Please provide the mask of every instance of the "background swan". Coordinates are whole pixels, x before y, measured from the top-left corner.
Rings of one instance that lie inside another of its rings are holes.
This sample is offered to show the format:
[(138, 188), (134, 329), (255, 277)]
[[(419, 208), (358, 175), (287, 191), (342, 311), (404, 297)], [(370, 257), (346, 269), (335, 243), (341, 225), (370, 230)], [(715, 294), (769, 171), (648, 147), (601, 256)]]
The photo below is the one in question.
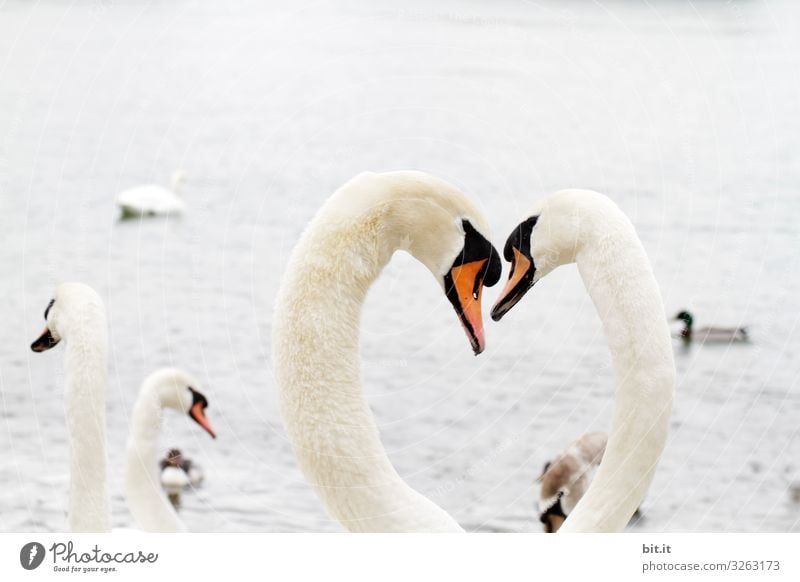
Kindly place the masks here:
[(531, 287), (558, 266), (575, 262), (601, 319), (612, 356), (617, 383), (615, 409), (608, 443), (603, 460), (589, 489), (561, 528), (563, 532), (590, 531), (620, 531), (625, 527), (641, 502), (651, 481), (666, 441), (675, 383), (675, 372), (670, 335), (659, 289), (646, 254), (631, 222), (610, 199), (600, 193), (584, 190), (564, 190), (547, 198), (509, 235), (503, 254), (512, 265), (508, 283), (492, 311), (492, 318), (499, 321), (524, 295)]
[(187, 530), (161, 486), (161, 470), (158, 459), (158, 447), (165, 409), (171, 409), (188, 416), (216, 439), (215, 433), (205, 414), (208, 402), (204, 395), (197, 390), (199, 383), (186, 372), (172, 368), (155, 371), (143, 383), (133, 411), (127, 449), (126, 482), (126, 493), (129, 509), (134, 520), (141, 529), (153, 532), (178, 532)]
[(45, 312), (46, 327), (43, 333), (31, 346), (33, 352), (43, 352), (53, 347), (63, 340), (66, 348), (66, 365), (65, 413), (70, 445), (70, 476), (68, 522), (71, 532), (107, 532), (111, 530), (111, 517), (110, 500), (107, 487), (106, 404), (108, 340), (105, 310), (99, 295), (88, 286), (78, 283), (65, 283), (58, 287)]
[(122, 192), (118, 195), (117, 204), (121, 210), (123, 218), (143, 216), (170, 215), (183, 213), (187, 207), (178, 194), (181, 186), (185, 180), (185, 175), (183, 171), (178, 170), (172, 176), (170, 189), (158, 184), (148, 184), (137, 186)]
[(558, 531), (565, 520), (586, 492), (602, 459), (608, 439), (607, 435), (600, 431), (583, 435), (546, 465), (539, 479), (540, 485), (539, 505), (540, 519), (547, 533), (554, 533)]
[(368, 289), (396, 250), (405, 250), (422, 262), (433, 274), (457, 312), (476, 354), (484, 350), (481, 298), (483, 286), (497, 283), (501, 269), (498, 255), (487, 239), (489, 230), (480, 211), (463, 193), (444, 181), (420, 172), (362, 173), (335, 192), (313, 218), (293, 252), (276, 301), (273, 334), (273, 364), (280, 393), (282, 415), (300, 465), (329, 513), (352, 531), (462, 531), (456, 522), (438, 506), (406, 484), (396, 472), (382, 446), (375, 420), (362, 392), (358, 355), (360, 312)]

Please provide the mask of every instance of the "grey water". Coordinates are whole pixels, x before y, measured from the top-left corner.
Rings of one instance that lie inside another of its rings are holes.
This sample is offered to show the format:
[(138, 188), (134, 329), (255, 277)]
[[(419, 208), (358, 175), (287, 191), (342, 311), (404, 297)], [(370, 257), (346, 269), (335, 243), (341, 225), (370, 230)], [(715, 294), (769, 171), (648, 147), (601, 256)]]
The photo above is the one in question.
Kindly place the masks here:
[[(68, 2), (5, 0), (0, 5), (0, 531), (49, 531), (65, 529), (69, 449), (63, 413), (63, 349), (35, 355), (28, 346), (41, 330), (44, 310), (57, 283), (74, 279), (95, 286), (107, 303), (111, 336), (108, 436), (115, 526), (130, 526), (121, 478), (128, 421), (142, 378), (160, 366), (180, 366), (197, 376), (211, 403), (208, 414), (220, 437), (215, 441), (185, 419), (169, 414), (162, 449), (176, 446), (206, 470), (205, 485), (184, 495), (181, 515), (192, 531), (341, 531), (323, 510), (296, 464), (280, 419), (270, 360), (272, 307), (289, 252), (317, 208), (340, 184), (363, 170), (421, 169), (449, 179), (475, 198), (486, 213), (498, 247), (539, 197), (565, 187), (593, 188), (611, 196), (635, 223), (654, 267), (668, 314), (691, 308), (698, 324), (748, 325), (753, 339), (748, 345), (675, 347), (678, 384), (669, 442), (634, 531), (800, 531), (800, 505), (791, 494), (800, 484), (800, 335), (798, 329), (800, 186), (800, 5), (791, 1), (576, 1), (319, 2), (103, 1)], [(547, 459), (585, 431), (608, 429), (613, 405), (613, 376), (600, 322), (573, 266), (554, 271), (499, 325), (487, 320), (488, 350), (475, 359), (451, 308), (430, 274), (411, 258), (398, 254), (369, 294), (362, 329), (363, 376), (385, 445), (400, 474), (472, 531), (538, 531), (535, 479)], [(178, 167), (186, 172), (184, 217), (119, 222), (114, 198), (120, 190), (146, 182), (164, 183)], [(495, 287), (484, 294), (485, 311), (500, 291)]]

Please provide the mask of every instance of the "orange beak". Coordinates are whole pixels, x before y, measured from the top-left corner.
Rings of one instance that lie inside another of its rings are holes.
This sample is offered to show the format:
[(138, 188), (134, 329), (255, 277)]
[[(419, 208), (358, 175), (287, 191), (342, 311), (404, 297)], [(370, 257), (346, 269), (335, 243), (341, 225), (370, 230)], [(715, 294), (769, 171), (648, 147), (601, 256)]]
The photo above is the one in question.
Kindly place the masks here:
[(480, 354), (485, 348), (485, 339), (482, 316), (481, 301), (483, 286), (483, 276), (488, 259), (484, 259), (462, 264), (452, 268), (449, 275), (452, 279), (452, 289), (447, 291), (448, 295), (458, 314), (463, 327), (469, 339), (475, 355)]
[(201, 402), (198, 402), (193, 405), (190, 411), (190, 416), (205, 430), (214, 438), (216, 438), (216, 434), (205, 414), (205, 410)]
[(491, 315), (493, 320), (498, 321), (516, 304), (533, 285), (533, 276), (535, 272), (532, 259), (521, 252), (518, 248), (512, 247), (513, 255), (512, 266), (510, 276), (505, 288), (494, 306)]

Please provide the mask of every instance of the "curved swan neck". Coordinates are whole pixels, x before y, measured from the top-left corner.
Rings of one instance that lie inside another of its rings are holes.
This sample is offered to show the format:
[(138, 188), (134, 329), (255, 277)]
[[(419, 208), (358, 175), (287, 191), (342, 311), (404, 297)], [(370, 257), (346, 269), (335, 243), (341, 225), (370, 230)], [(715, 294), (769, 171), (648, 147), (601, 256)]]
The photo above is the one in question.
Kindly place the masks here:
[(622, 531), (642, 500), (654, 476), (655, 468), (666, 441), (675, 383), (674, 361), (667, 320), (657, 283), (643, 247), (631, 223), (618, 209), (618, 215), (606, 233), (586, 242), (578, 252), (576, 260), (581, 276), (601, 318), (612, 356), (617, 384), (615, 408), (609, 440), (602, 463), (587, 493), (559, 531), (565, 532), (588, 531)]
[(108, 357), (107, 334), (103, 318), (97, 322), (87, 321), (83, 329), (71, 330), (69, 339), (65, 341), (67, 378), (65, 396), (65, 412), (71, 447), (70, 472), (69, 525), (72, 532), (106, 532), (111, 530), (111, 513), (107, 482), (106, 418), (107, 362)]
[[(282, 412), (288, 432), (301, 467), (330, 514), (352, 531), (460, 531), (459, 526), (447, 513), (405, 483), (394, 469), (382, 445), (375, 419), (362, 393), (358, 350), (361, 308), (369, 288), (396, 249), (404, 245), (401, 237), (390, 233), (401, 233), (403, 226), (413, 228), (413, 222), (402, 225), (396, 221), (403, 220), (379, 202), (363, 212), (352, 214), (342, 213), (347, 204), (337, 195), (346, 189), (346, 185), (326, 203), (309, 226), (294, 251), (276, 303), (273, 344), (275, 371), (280, 391)], [(383, 199), (390, 199), (396, 192), (386, 192)]]
[(156, 384), (148, 379), (143, 385), (135, 405), (131, 421), (131, 427), (127, 447), (126, 472), (126, 494), (130, 511), (137, 525), (145, 531), (158, 532), (182, 532), (186, 529), (162, 488), (158, 463), (158, 453), (159, 439), (162, 429), (164, 412)]

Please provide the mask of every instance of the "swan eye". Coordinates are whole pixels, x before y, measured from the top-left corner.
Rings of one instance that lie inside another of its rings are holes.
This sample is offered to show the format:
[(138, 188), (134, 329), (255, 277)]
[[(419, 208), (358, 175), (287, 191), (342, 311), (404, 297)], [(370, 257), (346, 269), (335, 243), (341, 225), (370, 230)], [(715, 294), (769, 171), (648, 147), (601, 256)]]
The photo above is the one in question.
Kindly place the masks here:
[(47, 306), (45, 311), (44, 314), (44, 319), (47, 320), (48, 318), (49, 313), (55, 302), (55, 299), (51, 299)]

